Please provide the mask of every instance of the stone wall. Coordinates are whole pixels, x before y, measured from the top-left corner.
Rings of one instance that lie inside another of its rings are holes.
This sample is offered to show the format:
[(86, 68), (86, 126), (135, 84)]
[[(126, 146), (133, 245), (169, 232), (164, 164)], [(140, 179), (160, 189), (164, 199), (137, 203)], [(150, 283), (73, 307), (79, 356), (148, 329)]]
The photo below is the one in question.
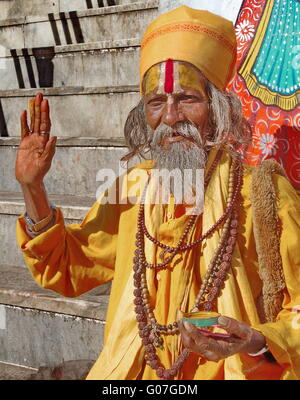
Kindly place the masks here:
[(222, 16), (230, 20), (234, 23), (236, 20), (238, 13), (243, 2), (243, 0), (190, 0), (160, 0), (159, 11), (160, 13), (168, 11), (179, 6), (184, 5), (191, 7), (191, 8), (207, 10), (214, 13)]
[(75, 371), (97, 359), (103, 344), (103, 336), (110, 284), (99, 287), (75, 299), (67, 299), (57, 294), (38, 287), (24, 264), (24, 260), (16, 242), (16, 219), (26, 211), (19, 185), (14, 175), (16, 153), (20, 139), (19, 117), (22, 110), (28, 108), (28, 102), (39, 91), (49, 100), (52, 124), (51, 134), (58, 137), (56, 153), (51, 168), (45, 180), (50, 202), (61, 208), (65, 219), (65, 224), (80, 223), (96, 199), (96, 193), (101, 182), (96, 181), (98, 169), (111, 168), (119, 176), (119, 159), (126, 152), (123, 134), (123, 129), (128, 113), (139, 102), (138, 71), (140, 41), (144, 30), (157, 14), (158, 0), (0, 0), (0, 261), (0, 379), (19, 376), (30, 376), (33, 371), (41, 368), (41, 379), (48, 379), (57, 365), (60, 370), (76, 379)]

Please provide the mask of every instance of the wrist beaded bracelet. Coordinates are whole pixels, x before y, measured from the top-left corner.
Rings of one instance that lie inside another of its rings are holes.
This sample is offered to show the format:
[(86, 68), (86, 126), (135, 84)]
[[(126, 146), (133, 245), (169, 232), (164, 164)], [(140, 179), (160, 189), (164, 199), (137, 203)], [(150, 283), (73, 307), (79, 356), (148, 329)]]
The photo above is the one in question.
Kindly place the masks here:
[(32, 221), (32, 219), (25, 213), (24, 217), (28, 230), (34, 233), (37, 233), (47, 226), (52, 220), (54, 215), (54, 211), (56, 208), (55, 206), (51, 205), (50, 204), (51, 210), (51, 211), (49, 215), (36, 223)]

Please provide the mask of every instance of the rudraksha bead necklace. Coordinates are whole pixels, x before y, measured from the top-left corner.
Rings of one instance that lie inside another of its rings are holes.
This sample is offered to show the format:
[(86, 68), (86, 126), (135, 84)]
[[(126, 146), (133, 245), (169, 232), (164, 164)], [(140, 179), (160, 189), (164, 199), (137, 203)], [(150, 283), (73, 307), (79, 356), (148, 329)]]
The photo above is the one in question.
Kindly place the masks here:
[[(146, 260), (144, 249), (144, 235), (145, 231), (144, 214), (144, 205), (142, 200), (141, 202), (138, 217), (138, 230), (136, 236), (136, 246), (135, 255), (133, 260), (134, 264), (133, 268), (134, 272), (134, 299), (136, 318), (138, 322), (139, 334), (145, 347), (147, 363), (156, 371), (157, 376), (161, 379), (171, 379), (176, 375), (189, 355), (189, 350), (183, 349), (177, 360), (170, 369), (165, 369), (161, 364), (156, 354), (155, 347), (163, 348), (163, 340), (161, 335), (170, 335), (179, 334), (178, 324), (176, 321), (168, 325), (161, 325), (157, 323), (149, 302), (149, 293), (146, 278), (146, 268), (160, 268), (164, 267), (171, 262), (175, 255), (180, 251), (188, 250), (200, 243), (214, 232), (221, 223), (224, 222), (220, 240), (217, 248), (208, 268), (192, 310), (199, 310), (212, 311), (214, 307), (214, 303), (219, 295), (231, 265), (231, 260), (237, 235), (238, 219), (238, 215), (236, 209), (236, 205), (242, 182), (242, 165), (240, 160), (234, 160), (231, 165), (228, 188), (227, 208), (221, 218), (206, 233), (189, 245), (183, 245), (183, 240), (187, 236), (196, 220), (197, 216), (193, 215), (189, 218), (187, 225), (176, 247), (171, 247), (152, 240), (156, 244), (172, 254), (163, 263), (155, 265), (149, 264)], [(155, 239), (150, 236), (150, 240)]]
[[(145, 261), (146, 267), (151, 268), (163, 268), (170, 263), (178, 252), (188, 250), (194, 247), (199, 244), (205, 239), (207, 238), (228, 218), (232, 211), (236, 201), (240, 188), (239, 181), (233, 193), (234, 185), (234, 181), (235, 177), (234, 172), (230, 174), (229, 183), (229, 191), (228, 198), (230, 200), (227, 204), (225, 212), (211, 228), (199, 238), (193, 242), (187, 245), (183, 245), (184, 240), (188, 234), (197, 219), (197, 215), (191, 215), (183, 232), (176, 247), (172, 247), (162, 243), (150, 235), (146, 227), (144, 219), (144, 204), (145, 200), (146, 186), (142, 196), (142, 200), (140, 206), (140, 211), (143, 217), (138, 222), (138, 229), (141, 228), (145, 236), (156, 245), (164, 249), (161, 258), (164, 259), (167, 252), (172, 253), (169, 257), (165, 259), (163, 263), (156, 264), (152, 264)], [(207, 179), (204, 186), (206, 188), (208, 181)]]
[[(176, 247), (171, 247), (160, 242), (151, 236), (148, 231), (144, 222), (144, 217), (141, 221), (141, 227), (143, 232), (146, 237), (156, 245), (164, 249), (159, 257), (165, 262), (155, 265), (149, 263), (148, 262), (146, 266), (150, 268), (162, 268), (169, 264), (180, 249), (181, 252), (189, 248), (186, 246), (182, 246), (183, 241), (194, 224), (196, 220), (197, 216), (196, 214), (190, 217), (188, 221), (187, 225)], [(206, 175), (204, 183), (204, 189), (206, 189), (210, 179), (211, 175), (220, 160), (222, 153), (219, 149), (214, 160)], [(144, 210), (145, 197), (146, 193), (147, 185), (146, 185), (141, 199), (141, 203), (140, 207)], [(199, 243), (206, 238), (211, 232), (208, 232), (199, 239)], [(165, 259), (166, 252), (173, 253), (169, 258)], [(223, 221), (218, 221), (218, 224), (222, 222)], [(194, 244), (199, 244), (197, 243), (192, 244), (192, 248)]]

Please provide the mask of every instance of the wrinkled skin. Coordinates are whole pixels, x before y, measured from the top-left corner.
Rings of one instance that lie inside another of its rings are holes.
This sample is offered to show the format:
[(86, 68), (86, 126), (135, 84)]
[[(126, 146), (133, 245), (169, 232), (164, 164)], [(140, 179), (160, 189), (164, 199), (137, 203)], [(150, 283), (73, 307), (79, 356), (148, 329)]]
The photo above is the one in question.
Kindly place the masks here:
[(221, 316), (219, 319), (219, 323), (225, 331), (231, 334), (230, 338), (218, 339), (204, 336), (201, 332), (201, 330), (195, 327), (191, 323), (183, 322), (185, 323), (179, 322), (179, 328), (181, 335), (183, 345), (191, 351), (197, 353), (209, 361), (217, 362), (230, 356), (239, 353), (258, 353), (266, 344), (264, 336), (260, 332), (253, 329), (245, 323), (240, 322), (232, 318)]
[[(41, 221), (52, 213), (43, 180), (50, 168), (55, 151), (57, 137), (50, 138), (51, 121), (48, 101), (43, 99), (43, 95), (39, 92), (34, 99), (30, 100), (29, 104), (30, 112), (30, 129), (27, 120), (27, 112), (25, 109), (21, 115), (21, 139), (17, 153), (15, 168), (15, 176), (20, 184), (23, 193), (27, 215), (35, 222)], [(47, 134), (40, 132), (48, 132)]]
[(44, 177), (50, 169), (53, 156), (55, 152), (56, 137), (49, 138), (49, 134), (41, 134), (40, 132), (45, 131), (50, 132), (51, 127), (51, 123), (49, 115), (49, 105), (47, 100), (43, 100), (43, 95), (39, 92), (35, 98), (29, 101), (31, 123), (30, 124), (30, 130), (27, 122), (27, 113), (25, 109), (21, 115), (21, 140), (17, 154), (15, 174), (17, 179), (21, 185), (38, 185), (42, 183)]

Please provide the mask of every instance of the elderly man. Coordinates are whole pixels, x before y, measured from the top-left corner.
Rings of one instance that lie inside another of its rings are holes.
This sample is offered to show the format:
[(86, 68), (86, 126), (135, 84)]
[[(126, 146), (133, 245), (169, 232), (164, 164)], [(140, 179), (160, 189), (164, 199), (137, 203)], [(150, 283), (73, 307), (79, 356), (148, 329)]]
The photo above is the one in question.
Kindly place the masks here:
[[(300, 228), (300, 207), (296, 192), (285, 178), (281, 167), (272, 161), (252, 170), (242, 166), (240, 152), (249, 139), (250, 129), (242, 114), (240, 104), (234, 96), (224, 90), (234, 74), (236, 47), (234, 29), (230, 22), (209, 12), (180, 7), (161, 16), (149, 26), (142, 41), (140, 77), (142, 100), (131, 112), (125, 125), (125, 135), (130, 152), (123, 158), (128, 160), (137, 155), (149, 159), (137, 167), (132, 168), (123, 179), (127, 184), (128, 193), (118, 184), (123, 199), (116, 204), (96, 202), (80, 225), (65, 226), (61, 209), (49, 206), (42, 180), (50, 167), (55, 150), (56, 137), (49, 138), (50, 124), (48, 102), (39, 94), (31, 103), (31, 129), (27, 126), (26, 111), (21, 115), (22, 137), (16, 162), (16, 177), (22, 186), (27, 212), (17, 220), (17, 238), (27, 264), (37, 282), (42, 286), (70, 297), (79, 295), (101, 284), (113, 280), (105, 330), (104, 350), (88, 375), (88, 379), (300, 379), (300, 346), (295, 309), (300, 300), (299, 248)], [(195, 186), (195, 176), (189, 179), (197, 200), (204, 192), (204, 204), (198, 204), (198, 212), (191, 212), (196, 204), (180, 201), (171, 193), (167, 204), (148, 201), (154, 169), (205, 171), (203, 182)], [(182, 320), (182, 313), (200, 311), (209, 318), (213, 317), (215, 327), (202, 329)], [(140, 176), (142, 196), (137, 204), (123, 201), (133, 186), (131, 175), (137, 176), (136, 171), (145, 171)]]

